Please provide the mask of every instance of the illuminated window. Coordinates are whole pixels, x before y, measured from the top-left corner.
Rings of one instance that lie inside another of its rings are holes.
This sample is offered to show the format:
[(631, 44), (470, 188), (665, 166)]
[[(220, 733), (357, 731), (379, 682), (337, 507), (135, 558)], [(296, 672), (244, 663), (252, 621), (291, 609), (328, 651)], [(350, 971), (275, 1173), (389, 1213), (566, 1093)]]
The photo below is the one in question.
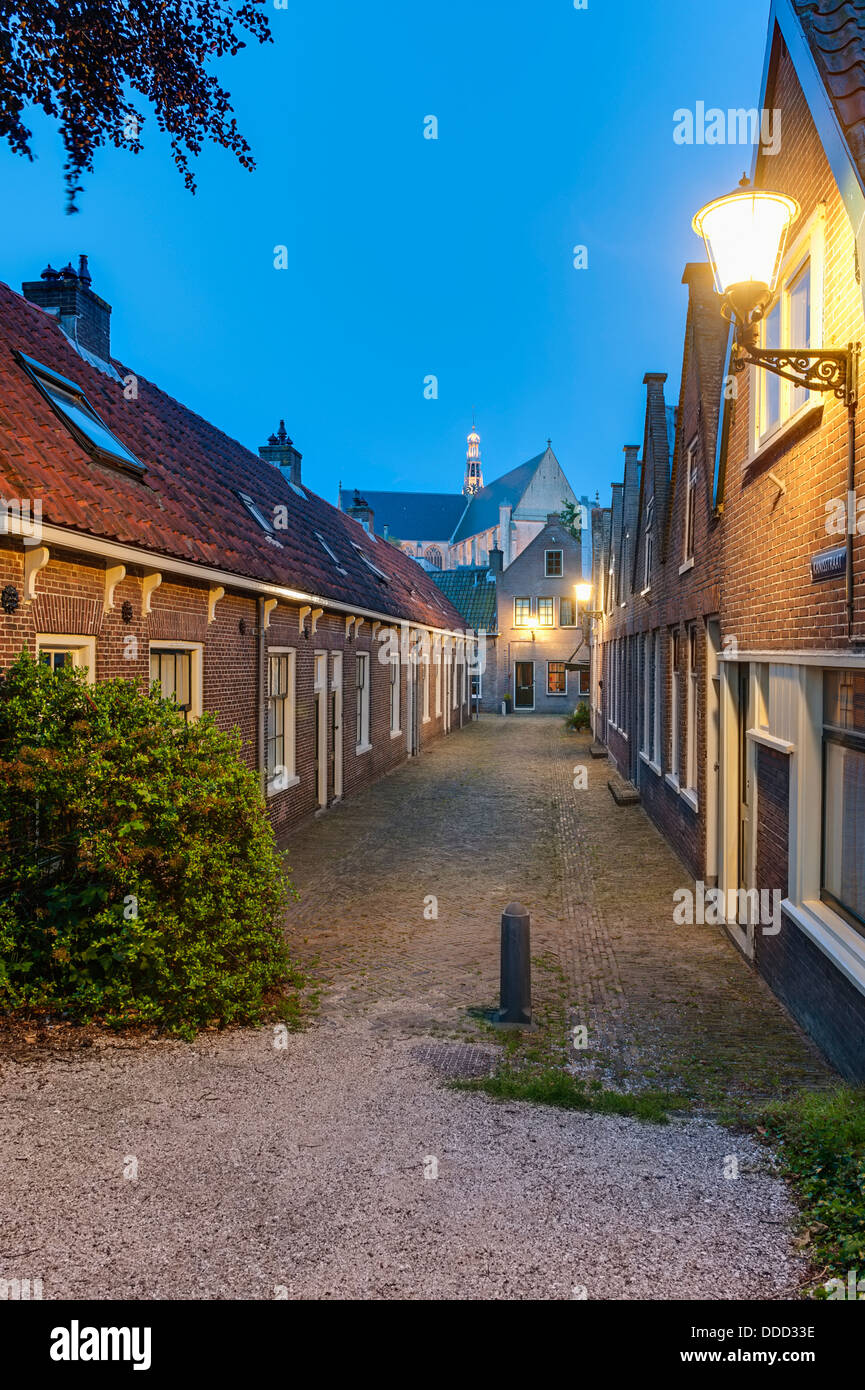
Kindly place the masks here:
[(530, 624), (532, 613), (531, 597), (518, 597), (514, 599), (514, 627), (527, 626)]
[(567, 673), (564, 662), (550, 660), (547, 664), (547, 694), (552, 696), (567, 695)]
[(554, 624), (554, 601), (552, 597), (542, 597), (538, 599), (538, 622), (540, 626), (545, 626), (552, 627)]

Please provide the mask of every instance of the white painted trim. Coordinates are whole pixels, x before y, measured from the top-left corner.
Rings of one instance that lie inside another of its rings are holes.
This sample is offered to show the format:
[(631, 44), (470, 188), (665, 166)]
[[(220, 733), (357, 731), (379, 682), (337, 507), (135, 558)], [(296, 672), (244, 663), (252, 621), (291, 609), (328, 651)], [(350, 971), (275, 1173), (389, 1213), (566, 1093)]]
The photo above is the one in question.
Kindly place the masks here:
[(865, 994), (865, 940), (853, 928), (821, 901), (813, 900), (797, 905), (789, 899), (783, 899), (781, 909), (831, 961), (836, 967), (861, 993)]
[(189, 720), (200, 718), (203, 710), (203, 643), (172, 639), (159, 639), (151, 638), (148, 643), (148, 683), (150, 679), (149, 672), (149, 663), (150, 653), (153, 649), (189, 651), (192, 655), (190, 666), (190, 703)]
[(754, 743), (760, 744), (770, 749), (786, 754), (793, 754), (796, 750), (795, 744), (777, 737), (762, 728), (749, 728), (746, 733), (747, 738)]
[(865, 669), (865, 654), (842, 650), (815, 649), (799, 651), (776, 651), (766, 650), (730, 652), (726, 650), (719, 653), (719, 661), (727, 664), (750, 663), (766, 663), (776, 665), (794, 665), (828, 667), (835, 669), (852, 667)]
[(96, 664), (96, 636), (42, 633), (36, 635), (36, 654), (38, 659), (40, 651), (57, 648), (70, 651), (72, 655), (72, 663), (74, 667), (87, 667), (87, 684), (96, 684), (95, 668)]

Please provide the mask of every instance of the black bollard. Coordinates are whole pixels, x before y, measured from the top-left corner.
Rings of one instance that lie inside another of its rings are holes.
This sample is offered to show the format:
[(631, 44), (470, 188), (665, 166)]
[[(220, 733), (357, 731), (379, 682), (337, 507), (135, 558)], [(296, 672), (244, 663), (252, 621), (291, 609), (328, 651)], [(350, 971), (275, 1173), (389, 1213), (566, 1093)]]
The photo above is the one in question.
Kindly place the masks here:
[(518, 903), (511, 902), (502, 914), (501, 927), (500, 1009), (493, 1015), (493, 1022), (521, 1026), (531, 1026), (531, 1008), (530, 914)]

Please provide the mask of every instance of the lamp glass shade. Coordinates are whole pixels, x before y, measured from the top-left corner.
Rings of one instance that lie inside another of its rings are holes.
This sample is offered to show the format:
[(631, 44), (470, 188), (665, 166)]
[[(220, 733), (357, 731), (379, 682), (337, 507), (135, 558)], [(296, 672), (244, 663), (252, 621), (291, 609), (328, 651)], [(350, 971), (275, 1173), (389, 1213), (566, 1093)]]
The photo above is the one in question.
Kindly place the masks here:
[(586, 604), (590, 600), (592, 592), (592, 586), (588, 583), (579, 583), (575, 585), (576, 592), (576, 596), (578, 603)]
[(719, 294), (725, 297), (733, 287), (747, 284), (764, 285), (770, 294), (774, 293), (789, 229), (800, 213), (798, 202), (785, 195), (755, 188), (740, 189), (708, 204), (697, 213), (693, 220), (694, 231), (703, 237)]

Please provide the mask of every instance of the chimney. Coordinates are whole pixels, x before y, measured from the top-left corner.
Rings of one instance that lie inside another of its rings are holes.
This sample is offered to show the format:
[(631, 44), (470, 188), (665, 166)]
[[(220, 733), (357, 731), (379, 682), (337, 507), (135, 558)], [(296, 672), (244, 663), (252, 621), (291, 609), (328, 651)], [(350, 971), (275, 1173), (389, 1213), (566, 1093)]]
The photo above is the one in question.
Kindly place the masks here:
[(59, 272), (48, 265), (37, 281), (22, 284), (22, 294), (30, 302), (56, 317), (62, 329), (73, 342), (105, 363), (110, 362), (110, 324), (111, 306), (92, 291), (86, 255), (81, 255), (77, 272), (70, 262)]
[(561, 514), (556, 512), (547, 514), (547, 526), (561, 524)]
[(301, 463), (302, 455), (295, 448), (292, 441), (286, 432), (284, 420), (280, 419), (278, 432), (270, 436), (266, 445), (260, 446), (258, 452), (260, 457), (278, 467), (288, 481), (299, 488), (301, 484)]
[(494, 547), (489, 550), (488, 561), (489, 572), (497, 574), (503, 572), (503, 552), (501, 548)]
[(361, 523), (370, 534), (374, 534), (374, 513), (368, 502), (362, 498), (357, 489), (355, 489), (351, 504), (348, 509), (348, 514)]

